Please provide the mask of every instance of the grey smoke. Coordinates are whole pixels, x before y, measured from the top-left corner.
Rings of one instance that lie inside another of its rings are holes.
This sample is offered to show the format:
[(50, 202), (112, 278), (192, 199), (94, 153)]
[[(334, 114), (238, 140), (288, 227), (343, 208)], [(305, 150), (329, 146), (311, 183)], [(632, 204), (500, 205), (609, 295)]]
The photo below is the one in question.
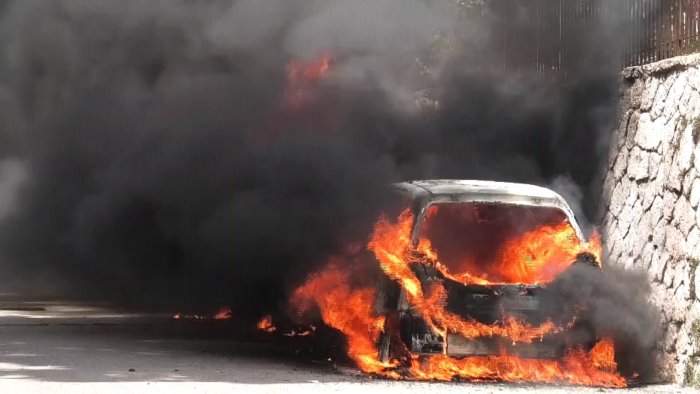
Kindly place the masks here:
[(562, 196), (568, 203), (584, 233), (588, 236), (595, 228), (595, 226), (589, 223), (584, 212), (583, 207), (584, 194), (580, 186), (575, 183), (569, 176), (563, 175), (557, 177), (547, 186)]
[(14, 159), (6, 159), (0, 163), (0, 220), (10, 214), (16, 209), (17, 203), (17, 194), (27, 176), (25, 166), (21, 161)]
[(602, 272), (597, 268), (584, 265), (574, 265), (547, 287), (546, 298), (543, 303), (545, 311), (548, 307), (559, 308), (563, 305), (578, 305), (583, 311), (578, 319), (585, 320), (587, 325), (593, 329), (592, 333), (601, 338), (610, 338), (614, 340), (617, 360), (621, 371), (626, 377), (637, 373), (642, 381), (653, 379), (657, 347), (657, 342), (660, 338), (660, 312), (650, 304), (650, 285), (643, 273), (626, 271), (614, 265), (604, 265)]

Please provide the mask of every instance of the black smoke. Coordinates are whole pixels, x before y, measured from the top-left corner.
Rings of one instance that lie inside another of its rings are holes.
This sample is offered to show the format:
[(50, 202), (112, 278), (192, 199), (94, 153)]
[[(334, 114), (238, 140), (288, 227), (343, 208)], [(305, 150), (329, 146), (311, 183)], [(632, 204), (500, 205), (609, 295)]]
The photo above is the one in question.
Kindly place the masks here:
[(578, 325), (582, 328), (577, 332), (581, 337), (576, 339), (583, 342), (604, 338), (611, 338), (615, 344), (616, 358), (620, 372), (625, 376), (638, 375), (640, 381), (653, 381), (657, 347), (657, 342), (660, 338), (660, 315), (657, 309), (651, 306), (648, 302), (651, 290), (647, 279), (642, 272), (633, 273), (613, 265), (604, 267), (602, 271), (598, 268), (585, 264), (575, 264), (547, 287), (542, 300), (543, 310), (556, 310), (565, 305), (575, 305), (580, 308)]
[[(20, 173), (0, 187), (17, 189), (0, 223), (0, 277), (8, 286), (32, 293), (45, 293), (145, 307), (178, 308), (229, 305), (239, 314), (255, 316), (281, 305), (289, 290), (330, 255), (366, 238), (384, 200), (385, 185), (395, 181), (418, 178), (476, 178), (549, 184), (564, 175), (582, 190), (584, 214), (595, 211), (599, 168), (606, 155), (605, 137), (614, 126), (618, 64), (609, 56), (604, 26), (591, 26), (590, 43), (582, 39), (578, 74), (567, 82), (553, 83), (539, 73), (523, 69), (512, 72), (486, 63), (498, 49), (494, 23), (488, 12), (469, 26), (470, 35), (454, 40), (455, 51), (435, 55), (436, 32), (449, 33), (461, 25), (452, 1), (392, 0), (358, 1), (284, 0), (56, 1), (12, 0), (0, 3), (0, 134), (2, 161)], [(289, 59), (307, 62), (329, 53), (335, 58), (332, 73), (313, 90), (313, 100), (297, 112), (284, 105)], [(429, 108), (417, 109), (414, 100), (418, 91), (428, 92)]]

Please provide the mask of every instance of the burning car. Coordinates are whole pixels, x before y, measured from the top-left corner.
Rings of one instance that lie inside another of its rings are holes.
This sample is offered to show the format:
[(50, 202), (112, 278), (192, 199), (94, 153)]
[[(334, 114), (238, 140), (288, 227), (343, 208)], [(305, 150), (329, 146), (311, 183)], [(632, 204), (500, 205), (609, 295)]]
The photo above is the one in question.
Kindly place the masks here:
[(400, 199), (398, 216), (384, 214), (376, 223), (367, 247), (380, 274), (374, 285), (364, 285), (361, 279), (370, 267), (365, 255), (358, 252), (331, 258), (324, 269), (309, 276), (305, 284), (296, 289), (290, 301), (298, 312), (317, 308), (325, 324), (343, 334), (347, 341), (348, 354), (362, 371), (396, 379), (451, 380), (557, 382), (615, 387), (625, 387), (626, 381), (617, 371), (614, 342), (587, 323), (586, 306), (559, 299), (550, 289), (575, 268), (584, 269), (595, 275), (602, 275), (600, 238), (595, 233), (587, 241), (567, 201), (552, 190), (532, 185), (484, 181), (433, 180), (407, 182), (394, 185)]
[[(387, 327), (380, 339), (379, 360), (386, 361), (406, 351), (417, 355), (444, 354), (455, 357), (495, 355), (506, 353), (531, 358), (560, 358), (571, 348), (592, 349), (598, 339), (596, 333), (589, 327), (576, 305), (551, 305), (545, 296), (547, 284), (575, 263), (600, 268), (595, 251), (586, 250), (587, 242), (570, 207), (560, 195), (548, 189), (531, 185), (482, 181), (415, 181), (395, 185), (414, 217), (410, 233), (411, 249), (410, 268), (418, 280), (425, 297), (432, 292), (438, 291), (437, 301), (430, 310), (425, 310), (425, 299), (413, 303), (405, 288), (386, 274), (378, 286), (376, 306), (377, 313), (386, 317)], [(462, 329), (452, 330), (438, 329), (435, 320), (451, 320)], [(505, 329), (483, 329), (498, 322), (503, 322)], [(446, 316), (432, 316), (436, 310), (444, 310)], [(473, 323), (473, 327), (465, 327), (464, 321)]]

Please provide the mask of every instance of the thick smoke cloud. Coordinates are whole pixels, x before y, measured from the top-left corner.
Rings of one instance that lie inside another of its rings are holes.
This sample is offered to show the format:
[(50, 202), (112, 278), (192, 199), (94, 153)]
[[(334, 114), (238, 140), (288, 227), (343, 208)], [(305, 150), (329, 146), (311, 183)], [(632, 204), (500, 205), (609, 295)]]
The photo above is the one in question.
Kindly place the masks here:
[[(470, 24), (463, 51), (422, 62), (434, 55), (436, 32), (459, 31), (450, 1), (396, 0), (352, 1), (333, 0), (143, 1), (96, 2), (84, 0), (48, 1), (19, 0), (0, 3), (0, 152), (22, 181), (0, 182), (14, 190), (13, 209), (0, 222), (0, 278), (20, 290), (108, 300), (138, 307), (194, 308), (230, 304), (238, 314), (256, 316), (282, 303), (288, 290), (328, 256), (366, 238), (384, 199), (385, 184), (413, 178), (477, 178), (549, 184), (560, 176), (568, 176), (582, 190), (584, 213), (595, 210), (597, 169), (607, 150), (599, 144), (615, 116), (616, 64), (604, 60), (569, 84), (552, 85), (526, 72), (510, 74), (475, 66), (477, 58), (488, 59), (492, 49), (480, 44), (491, 34), (489, 16)], [(294, 58), (309, 61), (330, 52), (335, 60), (332, 73), (316, 87), (315, 98), (300, 111), (285, 106), (287, 63)], [(599, 35), (590, 35), (596, 42), (581, 47), (581, 59), (605, 59)], [(421, 88), (435, 99), (431, 110), (416, 110), (413, 100)], [(421, 71), (430, 62), (430, 77)]]
[(660, 315), (657, 310), (649, 305), (650, 287), (644, 273), (632, 273), (615, 266), (604, 267), (603, 273), (597, 268), (582, 264), (576, 264), (554, 281), (548, 288), (543, 301), (543, 310), (558, 309), (565, 305), (577, 305), (584, 310), (583, 314), (583, 325), (591, 329), (579, 331), (584, 336), (592, 334), (593, 338), (582, 338), (586, 340), (595, 340), (595, 336), (614, 339), (619, 370), (627, 377), (637, 373), (642, 380), (653, 379), (656, 356), (656, 345), (660, 337)]

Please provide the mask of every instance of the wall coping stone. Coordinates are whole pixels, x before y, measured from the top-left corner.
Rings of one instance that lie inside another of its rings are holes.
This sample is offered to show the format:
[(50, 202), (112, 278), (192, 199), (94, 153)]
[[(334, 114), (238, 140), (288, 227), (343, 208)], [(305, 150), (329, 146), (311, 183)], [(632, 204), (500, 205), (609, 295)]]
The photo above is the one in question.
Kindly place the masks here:
[(622, 71), (622, 77), (627, 80), (632, 80), (640, 78), (646, 79), (650, 76), (656, 76), (670, 73), (676, 71), (680, 71), (695, 67), (700, 67), (700, 53), (688, 55), (673, 57), (656, 62), (638, 66), (634, 66), (626, 68)]

